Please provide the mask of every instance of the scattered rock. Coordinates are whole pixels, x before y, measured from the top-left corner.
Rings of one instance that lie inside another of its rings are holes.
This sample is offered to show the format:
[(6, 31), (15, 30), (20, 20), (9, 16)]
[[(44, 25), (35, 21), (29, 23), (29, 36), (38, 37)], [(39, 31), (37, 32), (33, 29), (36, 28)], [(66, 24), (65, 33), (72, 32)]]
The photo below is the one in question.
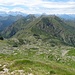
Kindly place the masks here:
[(5, 71), (3, 72), (8, 72), (10, 70), (6, 68), (2, 69)]
[(0, 63), (0, 68), (2, 66)]
[(27, 74), (30, 75), (34, 75), (31, 73)]
[(3, 65), (3, 67), (1, 68), (6, 68), (7, 65)]

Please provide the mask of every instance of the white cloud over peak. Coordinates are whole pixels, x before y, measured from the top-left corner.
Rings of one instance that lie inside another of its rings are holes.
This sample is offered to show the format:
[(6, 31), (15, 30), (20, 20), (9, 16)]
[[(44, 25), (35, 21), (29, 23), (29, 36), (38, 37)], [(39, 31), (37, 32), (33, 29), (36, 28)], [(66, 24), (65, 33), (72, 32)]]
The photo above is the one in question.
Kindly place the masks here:
[(58, 0), (5, 0), (7, 1), (3, 0), (0, 0), (0, 11), (6, 11), (7, 12), (12, 11), (16, 12), (15, 11), (25, 12), (23, 13), (29, 13), (27, 14), (32, 13), (36, 13), (34, 14), (41, 13), (54, 14), (75, 14), (75, 0), (60, 0), (62, 1)]

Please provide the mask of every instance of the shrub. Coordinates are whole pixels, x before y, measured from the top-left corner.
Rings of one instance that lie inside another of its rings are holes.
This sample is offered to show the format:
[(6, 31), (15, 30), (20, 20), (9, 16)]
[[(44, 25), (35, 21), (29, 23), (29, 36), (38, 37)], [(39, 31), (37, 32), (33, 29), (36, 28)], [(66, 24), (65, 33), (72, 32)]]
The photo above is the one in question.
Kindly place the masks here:
[(18, 45), (15, 41), (13, 44), (13, 47), (18, 47)]
[(3, 68), (0, 68), (0, 71), (3, 71)]
[(0, 35), (0, 40), (4, 40), (5, 39), (1, 36)]
[(50, 74), (56, 74), (54, 70), (52, 70), (51, 69)]
[(54, 45), (52, 42), (51, 47), (55, 47), (55, 43)]
[(18, 38), (19, 42), (20, 45), (25, 44), (24, 40), (23, 39), (19, 39)]

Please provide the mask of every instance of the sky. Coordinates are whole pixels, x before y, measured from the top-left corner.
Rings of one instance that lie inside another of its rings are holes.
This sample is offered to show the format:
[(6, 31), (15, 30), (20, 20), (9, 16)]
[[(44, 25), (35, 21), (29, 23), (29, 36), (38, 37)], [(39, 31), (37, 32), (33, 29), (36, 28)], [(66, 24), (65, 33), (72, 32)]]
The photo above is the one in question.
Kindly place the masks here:
[(28, 14), (40, 14), (44, 13), (49, 14), (75, 14), (75, 0), (0, 0), (0, 12), (7, 12), (7, 13), (11, 11), (12, 12), (20, 12)]

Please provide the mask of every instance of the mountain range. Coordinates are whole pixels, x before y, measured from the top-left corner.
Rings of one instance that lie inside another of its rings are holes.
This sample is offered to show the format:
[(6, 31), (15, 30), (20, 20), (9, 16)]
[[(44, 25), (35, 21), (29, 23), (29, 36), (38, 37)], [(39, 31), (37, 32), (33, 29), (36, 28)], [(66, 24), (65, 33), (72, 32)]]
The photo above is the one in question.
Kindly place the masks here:
[(4, 30), (5, 28), (9, 26), (22, 17), (24, 16), (20, 15), (14, 16), (10, 15), (8, 16), (0, 16), (0, 31)]
[(67, 20), (65, 16), (62, 18), (61, 16), (55, 15), (50, 15), (44, 14), (40, 15), (36, 14), (30, 14), (25, 16), (21, 15), (12, 16), (14, 15), (2, 16), (0, 16), (0, 75), (75, 75), (75, 20), (70, 17), (67, 16)]
[(19, 15), (26, 16), (27, 14), (20, 12), (16, 12), (18, 11), (14, 12), (12, 11), (8, 12), (4, 12), (0, 11), (0, 16), (9, 16), (10, 15), (15, 16)]
[(75, 20), (75, 14), (57, 14), (57, 16), (63, 19), (68, 20)]
[(26, 17), (23, 17), (15, 22), (11, 25), (6, 28), (6, 29), (1, 32), (4, 37), (7, 38), (15, 37), (18, 38), (23, 38), (23, 39), (27, 38), (28, 40), (28, 37), (31, 37), (29, 36), (34, 37), (32, 39), (36, 37), (38, 39), (42, 39), (43, 40), (48, 39), (46, 40), (52, 39), (50, 40), (54, 39), (57, 43), (56, 39), (57, 40), (68, 45), (72, 45), (75, 46), (75, 35), (74, 31), (75, 33), (75, 28), (64, 21), (60, 18), (54, 15), (42, 15), (37, 18), (35, 15), (29, 14), (31, 15), (27, 15)]

